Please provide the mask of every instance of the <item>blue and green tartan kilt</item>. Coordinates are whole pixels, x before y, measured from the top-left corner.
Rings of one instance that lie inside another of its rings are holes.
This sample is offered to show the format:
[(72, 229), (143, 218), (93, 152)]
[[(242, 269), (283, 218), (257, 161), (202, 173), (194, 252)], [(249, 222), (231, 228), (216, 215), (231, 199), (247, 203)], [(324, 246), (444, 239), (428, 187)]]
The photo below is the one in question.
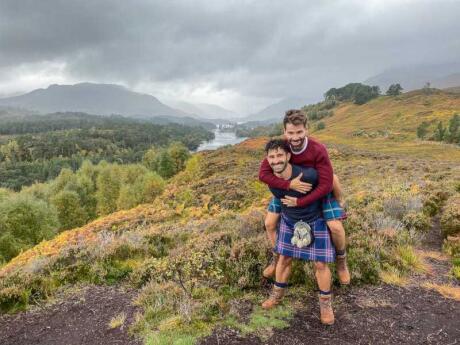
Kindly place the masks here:
[(334, 196), (332, 192), (331, 192), (324, 197), (322, 203), (323, 214), (323, 218), (327, 221), (332, 220), (345, 220), (347, 217), (347, 215), (343, 208), (342, 208), (337, 200)]
[[(347, 217), (346, 213), (332, 193), (328, 193), (323, 199), (322, 204), (323, 213), (323, 217), (326, 221), (333, 220), (345, 220)], [(273, 197), (270, 202), (268, 208), (268, 212), (277, 213), (281, 213), (281, 206), (282, 204), (280, 199)]]
[(335, 261), (335, 248), (332, 242), (331, 237), (324, 219), (320, 217), (313, 221), (308, 223), (312, 229), (314, 241), (308, 246), (303, 248), (299, 248), (291, 243), (291, 241), (294, 231), (294, 227), (295, 221), (291, 220), (282, 214), (281, 213), (280, 228), (278, 234), (275, 248), (275, 252), (279, 254), (297, 259), (330, 263)]

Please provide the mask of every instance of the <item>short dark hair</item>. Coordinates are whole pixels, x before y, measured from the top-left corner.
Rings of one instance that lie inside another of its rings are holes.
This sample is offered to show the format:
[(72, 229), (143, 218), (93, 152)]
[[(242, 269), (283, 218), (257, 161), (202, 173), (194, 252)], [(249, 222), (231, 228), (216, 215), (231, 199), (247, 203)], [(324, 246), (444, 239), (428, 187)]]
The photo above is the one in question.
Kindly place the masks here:
[(290, 151), (289, 147), (285, 140), (281, 139), (273, 139), (269, 141), (268, 141), (265, 147), (265, 151), (267, 155), (270, 150), (275, 150), (279, 149), (279, 148), (283, 150), (287, 153), (291, 152)]
[(298, 125), (303, 124), (306, 128), (307, 126), (307, 117), (306, 113), (302, 110), (296, 109), (292, 109), (287, 111), (286, 111), (283, 123), (285, 129), (288, 123), (295, 125)]

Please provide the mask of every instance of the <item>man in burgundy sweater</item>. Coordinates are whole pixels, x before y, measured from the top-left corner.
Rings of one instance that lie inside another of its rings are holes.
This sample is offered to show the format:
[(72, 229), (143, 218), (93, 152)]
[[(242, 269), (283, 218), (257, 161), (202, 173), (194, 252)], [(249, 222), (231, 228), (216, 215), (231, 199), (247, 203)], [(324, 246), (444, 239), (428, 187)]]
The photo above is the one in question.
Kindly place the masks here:
[[(337, 271), (340, 282), (345, 285), (350, 283), (350, 275), (346, 261), (346, 245), (345, 230), (341, 221), (347, 217), (339, 202), (340, 194), (340, 187), (338, 179), (333, 173), (333, 169), (325, 146), (312, 138), (307, 137), (307, 115), (301, 110), (288, 110), (283, 121), (285, 137), (291, 149), (291, 164), (313, 168), (317, 170), (319, 183), (316, 188), (312, 191), (312, 185), (301, 181), (301, 175), (289, 182), (274, 175), (272, 168), (265, 158), (261, 164), (259, 172), (259, 179), (271, 187), (286, 190), (295, 190), (307, 195), (297, 198), (287, 196), (282, 199), (273, 198), (269, 206), (265, 224), (271, 245), (275, 246), (276, 240), (276, 230), (280, 215), (281, 203), (289, 207), (303, 207), (321, 199), (323, 208), (323, 215), (331, 232), (332, 240), (336, 249)], [(275, 275), (276, 261), (276, 254), (275, 259), (264, 271), (264, 277), (269, 278)]]

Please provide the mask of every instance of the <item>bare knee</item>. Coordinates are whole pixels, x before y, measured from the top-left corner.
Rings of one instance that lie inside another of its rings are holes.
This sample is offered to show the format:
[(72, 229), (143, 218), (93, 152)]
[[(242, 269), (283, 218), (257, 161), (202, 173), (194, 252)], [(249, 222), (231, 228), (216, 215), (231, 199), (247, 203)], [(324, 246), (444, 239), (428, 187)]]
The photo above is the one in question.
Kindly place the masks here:
[(314, 263), (315, 269), (318, 272), (323, 272), (328, 270), (328, 267), (326, 263), (322, 262), (316, 262)]
[(276, 231), (277, 224), (279, 219), (279, 214), (273, 213), (268, 213), (265, 219), (265, 227), (268, 232)]
[(342, 221), (338, 220), (331, 220), (327, 221), (327, 226), (328, 226), (331, 233), (339, 235), (345, 235), (345, 232)]
[(282, 255), (281, 255), (278, 260), (279, 265), (281, 265), (283, 267), (287, 267), (291, 265), (292, 263), (292, 259), (293, 258)]

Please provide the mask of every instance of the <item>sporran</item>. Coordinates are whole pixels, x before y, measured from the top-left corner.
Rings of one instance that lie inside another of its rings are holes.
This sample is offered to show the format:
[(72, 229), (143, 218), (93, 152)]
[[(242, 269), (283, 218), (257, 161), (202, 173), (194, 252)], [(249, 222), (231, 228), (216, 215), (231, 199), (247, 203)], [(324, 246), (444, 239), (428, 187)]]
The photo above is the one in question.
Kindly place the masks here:
[(299, 221), (294, 224), (294, 232), (293, 236), (291, 240), (291, 243), (299, 248), (303, 248), (309, 246), (313, 241), (313, 235), (312, 230), (309, 224), (303, 221)]

